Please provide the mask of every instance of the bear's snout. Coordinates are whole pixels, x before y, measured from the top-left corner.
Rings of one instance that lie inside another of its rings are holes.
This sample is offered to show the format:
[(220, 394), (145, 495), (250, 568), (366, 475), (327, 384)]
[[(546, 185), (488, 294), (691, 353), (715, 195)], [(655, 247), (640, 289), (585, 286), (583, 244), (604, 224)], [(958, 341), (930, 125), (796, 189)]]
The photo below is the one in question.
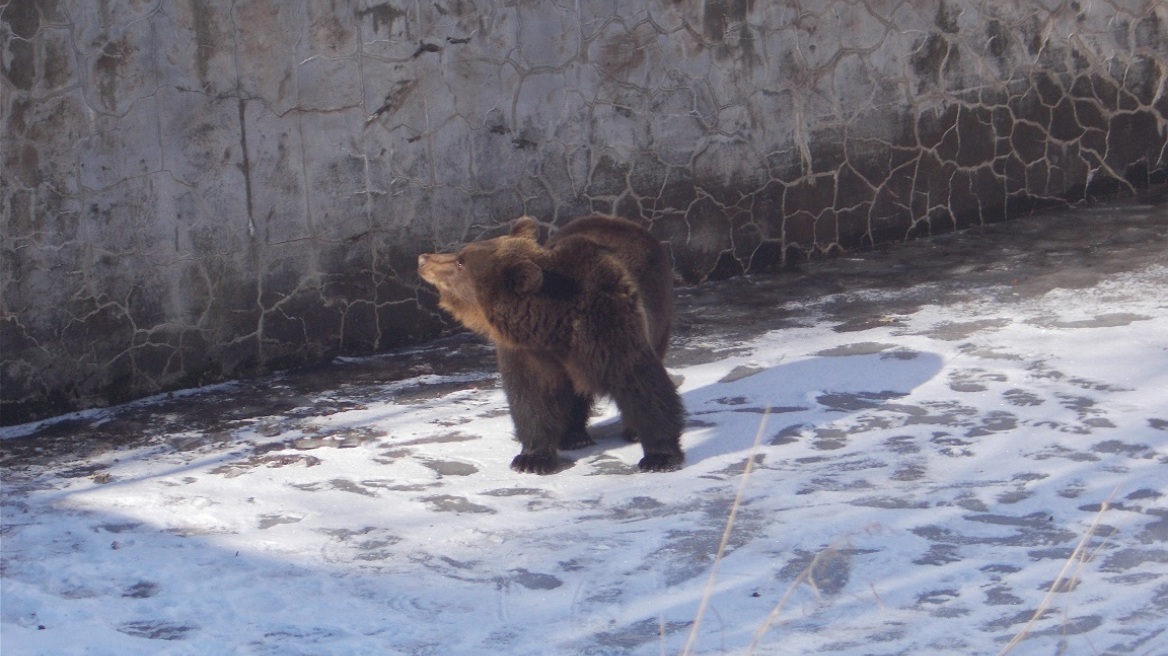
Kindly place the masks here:
[(444, 258), (441, 254), (429, 253), (425, 253), (418, 256), (418, 268), (419, 272), (430, 270), (434, 270), (442, 266), (444, 262)]
[(419, 254), (417, 262), (417, 270), (420, 277), (428, 282), (433, 283), (434, 274), (432, 260), (432, 254)]
[(458, 258), (458, 254), (428, 253), (418, 255), (418, 269), (428, 268), (432, 268), (455, 264)]
[(425, 253), (418, 256), (418, 266), (417, 270), (420, 278), (436, 286), (447, 284), (457, 271), (458, 254)]

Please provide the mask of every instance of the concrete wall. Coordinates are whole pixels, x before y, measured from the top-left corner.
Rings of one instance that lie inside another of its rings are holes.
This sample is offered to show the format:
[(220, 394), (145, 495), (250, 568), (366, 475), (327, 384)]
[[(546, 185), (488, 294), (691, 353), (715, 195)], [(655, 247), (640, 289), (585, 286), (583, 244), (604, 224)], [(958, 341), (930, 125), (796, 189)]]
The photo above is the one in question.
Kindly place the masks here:
[(1123, 191), (1165, 179), (1168, 115), (1168, 5), (1157, 0), (806, 0), (371, 1), (281, 2), (274, 0), (10, 0), (0, 5), (2, 172), (0, 180), (0, 421), (9, 422), (314, 360), (331, 352), (365, 353), (433, 336), (444, 327), (413, 271), (417, 252), (455, 246), (525, 212), (554, 223), (595, 210), (641, 219), (672, 248), (678, 272), (687, 282), (777, 268), (794, 259), (978, 224), (1101, 192)]

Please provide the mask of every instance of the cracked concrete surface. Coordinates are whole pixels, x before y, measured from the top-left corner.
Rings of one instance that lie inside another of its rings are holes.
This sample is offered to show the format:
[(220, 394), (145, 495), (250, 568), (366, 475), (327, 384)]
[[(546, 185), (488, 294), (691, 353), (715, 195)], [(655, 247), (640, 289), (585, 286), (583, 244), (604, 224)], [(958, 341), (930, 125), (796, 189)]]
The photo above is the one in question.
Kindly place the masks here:
[(757, 3), (739, 0), (508, 4), (353, 2), (324, 5), (265, 2), (0, 1), (0, 121), (3, 125), (0, 244), (0, 421), (11, 422), (306, 362), (334, 353), (365, 353), (433, 337), (448, 328), (412, 271), (415, 255), (477, 238), (523, 212), (553, 224), (596, 210), (643, 220), (671, 248), (679, 276), (690, 282), (772, 270), (821, 254), (976, 225), (1106, 193), (1136, 190), (1164, 180), (1168, 166), (1168, 7), (1135, 0), (1033, 5), (994, 0)]

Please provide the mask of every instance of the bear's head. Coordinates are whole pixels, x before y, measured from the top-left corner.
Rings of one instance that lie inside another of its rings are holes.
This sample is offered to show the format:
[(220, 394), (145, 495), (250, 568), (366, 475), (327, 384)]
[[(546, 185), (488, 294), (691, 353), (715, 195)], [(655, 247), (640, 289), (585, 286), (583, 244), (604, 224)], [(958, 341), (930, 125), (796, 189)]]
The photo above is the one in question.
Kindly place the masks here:
[(546, 257), (547, 251), (537, 242), (538, 224), (533, 218), (525, 216), (515, 221), (508, 235), (468, 244), (455, 254), (421, 254), (418, 259), (418, 273), (421, 278), (436, 288), (439, 294), (439, 307), (447, 311), (467, 328), (496, 341), (502, 338), (488, 321), (488, 308), (497, 306), (510, 298), (528, 296), (538, 291), (543, 283), (543, 271), (538, 263)]

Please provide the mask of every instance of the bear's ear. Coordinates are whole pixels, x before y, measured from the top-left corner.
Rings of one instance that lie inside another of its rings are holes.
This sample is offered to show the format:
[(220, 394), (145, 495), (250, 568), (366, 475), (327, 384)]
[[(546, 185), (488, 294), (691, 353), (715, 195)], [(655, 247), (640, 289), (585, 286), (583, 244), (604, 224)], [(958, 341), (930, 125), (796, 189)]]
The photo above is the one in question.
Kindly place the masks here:
[(538, 241), (539, 227), (538, 222), (533, 217), (525, 215), (515, 220), (512, 225), (510, 236), (527, 239), (534, 241)]
[(513, 264), (508, 265), (504, 271), (505, 281), (509, 289), (519, 295), (530, 295), (539, 290), (543, 281), (543, 273), (539, 266), (530, 260), (525, 259)]

